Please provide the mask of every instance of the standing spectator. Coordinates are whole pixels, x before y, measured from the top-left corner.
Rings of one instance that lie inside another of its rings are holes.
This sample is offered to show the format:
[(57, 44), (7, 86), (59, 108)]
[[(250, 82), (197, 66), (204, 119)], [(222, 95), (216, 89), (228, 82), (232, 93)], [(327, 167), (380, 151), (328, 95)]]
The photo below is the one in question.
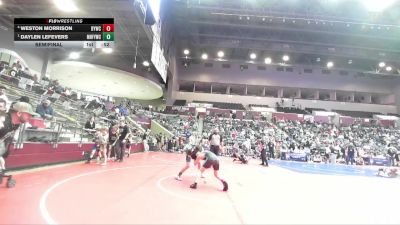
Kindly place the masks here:
[(274, 153), (275, 149), (275, 146), (273, 142), (272, 141), (271, 139), (268, 144), (268, 148), (269, 152), (271, 158), (274, 159), (275, 157)]
[(128, 139), (130, 135), (131, 132), (129, 127), (128, 126), (125, 121), (121, 121), (120, 124), (120, 134), (119, 139), (120, 149), (119, 147), (117, 153), (117, 157), (116, 159), (120, 161), (118, 162), (123, 162), (123, 160), (125, 152), (127, 145)]
[(355, 146), (352, 145), (348, 146), (348, 148), (346, 162), (347, 166), (349, 163), (350, 162), (352, 166), (354, 162), (355, 152), (354, 147)]
[[(9, 116), (6, 111), (6, 102), (4, 99), (0, 99), (0, 138), (3, 138), (6, 134), (12, 130), (11, 120), (9, 117)], [(4, 158), (7, 156), (8, 150), (8, 145), (3, 142), (5, 141), (1, 141), (0, 146), (0, 174), (1, 176), (5, 169), (5, 162)], [(9, 119), (9, 123), (5, 120)], [(6, 125), (9, 124), (9, 126)]]
[(222, 136), (219, 135), (219, 131), (218, 128), (215, 128), (212, 134), (209, 136), (210, 150), (212, 152), (216, 155), (218, 156), (219, 154), (222, 141)]
[(259, 151), (260, 149), (262, 163), (259, 165), (263, 165), (264, 167), (264, 165), (268, 167), (269, 165), (268, 166), (266, 147), (264, 141), (261, 141), (258, 147), (259, 147)]
[(169, 139), (168, 137), (167, 144), (167, 151), (169, 152), (173, 152), (173, 138), (175, 137), (170, 137)]
[(389, 157), (389, 165), (387, 166), (393, 167), (391, 166), (395, 166), (395, 153), (396, 153), (394, 148), (389, 144), (387, 148), (387, 150), (388, 148), (387, 153)]
[(109, 128), (109, 133), (108, 137), (109, 141), (108, 155), (108, 159), (114, 158), (115, 160), (116, 156), (116, 152), (118, 152), (120, 147), (119, 140), (119, 125), (117, 124), (111, 124), (111, 126)]

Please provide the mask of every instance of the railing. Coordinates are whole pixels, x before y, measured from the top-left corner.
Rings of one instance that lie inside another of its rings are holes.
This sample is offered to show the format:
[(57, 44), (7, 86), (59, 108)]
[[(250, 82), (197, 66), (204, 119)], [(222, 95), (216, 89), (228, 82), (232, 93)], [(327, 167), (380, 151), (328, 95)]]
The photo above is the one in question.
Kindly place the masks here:
[(80, 147), (84, 142), (85, 138), (87, 139), (89, 135), (87, 131), (80, 125), (76, 123), (72, 123), (64, 121), (52, 121), (50, 122), (45, 122), (50, 124), (49, 129), (37, 129), (27, 128), (26, 124), (22, 124), (16, 132), (17, 137), (14, 143), (14, 149), (23, 149), (24, 143), (31, 142), (36, 139), (39, 142), (43, 142), (52, 144), (52, 148), (56, 149), (63, 139), (62, 138), (70, 134), (72, 138), (80, 137), (78, 142)]

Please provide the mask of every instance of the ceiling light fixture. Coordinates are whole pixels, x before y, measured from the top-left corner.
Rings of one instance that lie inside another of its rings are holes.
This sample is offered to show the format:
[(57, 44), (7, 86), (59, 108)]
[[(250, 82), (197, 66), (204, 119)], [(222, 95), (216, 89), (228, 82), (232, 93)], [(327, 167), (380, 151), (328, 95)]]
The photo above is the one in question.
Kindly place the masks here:
[(362, 1), (365, 5), (366, 9), (370, 12), (380, 12), (384, 10), (394, 3), (397, 0), (379, 0), (381, 1), (373, 0), (364, 0)]
[(388, 72), (392, 71), (392, 67), (391, 66), (387, 66), (386, 69), (387, 73)]
[(76, 52), (72, 52), (69, 54), (69, 58), (72, 59), (79, 59), (80, 57), (80, 53)]
[(191, 52), (187, 49), (186, 49), (183, 51), (184, 55), (189, 55), (190, 53)]
[(386, 67), (384, 66), (386, 65), (385, 62), (381, 62), (378, 64), (380, 68)]
[(353, 61), (352, 60), (348, 60), (348, 64), (352, 64)]
[(254, 60), (255, 58), (256, 60), (257, 56), (255, 53), (251, 53), (250, 55), (250, 59)]
[(331, 61), (330, 60), (327, 64), (327, 68), (332, 68), (334, 65), (335, 64)]
[(78, 10), (78, 9), (74, 1), (72, 0), (53, 0), (54, 3), (59, 10), (66, 12), (73, 12)]
[(0, 0), (0, 6), (3, 5), (3, 2)]
[(143, 62), (143, 66), (148, 67), (150, 66), (150, 63), (146, 60), (144, 61)]
[(284, 62), (285, 61), (286, 62), (290, 60), (290, 57), (288, 55), (284, 55), (282, 58)]
[(220, 58), (224, 57), (224, 52), (222, 51), (218, 51), (217, 56)]
[(202, 59), (204, 60), (208, 59), (208, 55), (205, 53), (204, 52), (201, 56)]
[(271, 64), (272, 63), (272, 59), (269, 57), (265, 58), (265, 62), (264, 60), (265, 64)]

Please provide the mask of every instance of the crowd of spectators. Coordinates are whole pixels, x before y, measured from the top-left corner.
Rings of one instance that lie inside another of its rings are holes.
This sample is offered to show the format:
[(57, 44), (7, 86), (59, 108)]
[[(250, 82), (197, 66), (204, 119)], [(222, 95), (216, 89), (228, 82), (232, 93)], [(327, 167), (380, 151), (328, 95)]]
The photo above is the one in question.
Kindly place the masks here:
[(301, 153), (305, 155), (305, 161), (333, 163), (354, 164), (361, 165), (370, 164), (370, 159), (388, 159), (387, 166), (394, 166), (399, 164), (400, 134), (399, 130), (375, 126), (355, 125), (344, 127), (340, 127), (330, 124), (323, 124), (306, 121), (305, 122), (293, 121), (275, 121), (275, 123), (271, 123), (267, 121), (255, 120), (241, 120), (207, 116), (204, 120), (204, 128), (203, 137), (205, 140), (214, 128), (218, 129), (223, 139), (227, 154), (230, 155), (238, 151), (249, 156), (257, 157), (261, 151), (260, 143), (266, 148), (270, 158), (283, 159), (288, 159), (289, 153)]
[(177, 151), (181, 151), (188, 145), (193, 146), (197, 144), (200, 139), (198, 132), (198, 122), (197, 118), (192, 115), (187, 116), (185, 115), (177, 115), (165, 114), (158, 112), (150, 111), (142, 109), (138, 109), (136, 115), (139, 116), (144, 116), (157, 122), (171, 133), (169, 135), (163, 134), (156, 134), (153, 138), (153, 145), (155, 145), (157, 150), (160, 150), (172, 152)]
[(244, 120), (216, 117), (207, 116), (204, 120), (203, 138), (206, 139), (210, 135), (213, 128), (217, 128), (223, 140), (223, 144), (226, 150), (225, 152), (230, 156), (233, 152), (231, 151), (240, 151), (249, 156), (256, 157), (261, 150), (259, 149), (259, 145), (262, 141), (268, 145), (275, 145), (271, 149), (270, 156), (275, 156), (276, 142), (280, 142), (288, 136), (280, 129), (279, 129), (273, 124), (267, 121), (257, 120)]
[(288, 149), (295, 151), (301, 150), (310, 151), (311, 154), (325, 156), (325, 160), (328, 160), (328, 156), (333, 154), (338, 161), (344, 163), (355, 163), (361, 165), (367, 163), (362, 159), (369, 158), (385, 158), (389, 159), (390, 165), (393, 166), (399, 161), (398, 156), (398, 151), (400, 148), (400, 131), (396, 129), (391, 129), (378, 126), (367, 126), (359, 124), (345, 127), (340, 127), (330, 124), (322, 124), (309, 122), (287, 121), (280, 121), (276, 124), (289, 135), (284, 143)]

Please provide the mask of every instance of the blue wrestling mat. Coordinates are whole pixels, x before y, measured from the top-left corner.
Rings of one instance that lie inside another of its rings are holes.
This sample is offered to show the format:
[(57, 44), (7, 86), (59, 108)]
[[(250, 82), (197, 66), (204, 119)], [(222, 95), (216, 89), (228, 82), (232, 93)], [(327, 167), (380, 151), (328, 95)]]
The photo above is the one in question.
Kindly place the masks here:
[(373, 168), (367, 168), (359, 166), (344, 165), (326, 164), (309, 163), (278, 160), (269, 160), (270, 164), (297, 172), (302, 173), (318, 174), (325, 175), (338, 175), (347, 176), (351, 175), (356, 176), (377, 177), (376, 175), (378, 171), (379, 167)]

